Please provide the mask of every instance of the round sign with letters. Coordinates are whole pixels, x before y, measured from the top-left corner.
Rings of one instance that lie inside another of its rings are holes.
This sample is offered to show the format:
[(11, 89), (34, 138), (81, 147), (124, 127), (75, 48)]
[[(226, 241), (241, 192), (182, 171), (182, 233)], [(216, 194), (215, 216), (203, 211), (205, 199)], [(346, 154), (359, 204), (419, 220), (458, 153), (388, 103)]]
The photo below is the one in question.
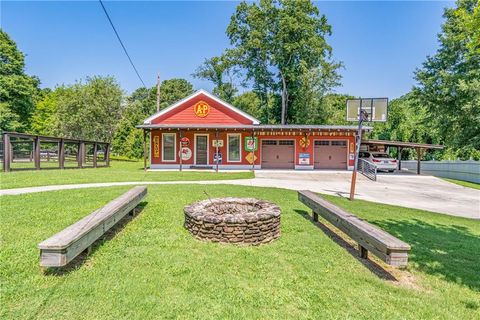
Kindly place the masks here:
[(202, 101), (200, 101), (194, 105), (194, 112), (197, 117), (201, 117), (202, 118), (206, 117), (209, 113), (210, 111), (210, 107), (206, 102)]
[(187, 161), (187, 160), (191, 159), (192, 155), (192, 153), (191, 149), (187, 147), (183, 147), (179, 153), (181, 153), (181, 158), (183, 161)]

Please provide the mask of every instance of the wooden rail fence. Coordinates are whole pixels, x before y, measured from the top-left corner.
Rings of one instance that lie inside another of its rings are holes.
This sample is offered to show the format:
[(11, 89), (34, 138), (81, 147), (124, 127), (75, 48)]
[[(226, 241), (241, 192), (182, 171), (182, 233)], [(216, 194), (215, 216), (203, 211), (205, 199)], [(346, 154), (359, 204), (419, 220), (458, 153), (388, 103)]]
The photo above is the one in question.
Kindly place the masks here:
[[(58, 161), (58, 168), (65, 169), (66, 160), (76, 163), (76, 168), (109, 166), (110, 160), (110, 144), (105, 142), (94, 141), (54, 137), (12, 132), (3, 132), (1, 155), (3, 159), (3, 172), (9, 172), (13, 169), (12, 164), (17, 162), (22, 163), (26, 163), (33, 162), (34, 166), (32, 169), (41, 170), (42, 159), (49, 161), (54, 160)], [(14, 145), (31, 144), (31, 151), (25, 153), (17, 159), (14, 155)], [(42, 142), (48, 144), (57, 144), (57, 151), (48, 150), (41, 150)], [(73, 146), (76, 153), (72, 156), (67, 150), (67, 146)], [(91, 145), (93, 150), (93, 154), (87, 154), (87, 145)], [(99, 160), (99, 154), (103, 155), (103, 159)], [(91, 160), (91, 165), (87, 163)]]

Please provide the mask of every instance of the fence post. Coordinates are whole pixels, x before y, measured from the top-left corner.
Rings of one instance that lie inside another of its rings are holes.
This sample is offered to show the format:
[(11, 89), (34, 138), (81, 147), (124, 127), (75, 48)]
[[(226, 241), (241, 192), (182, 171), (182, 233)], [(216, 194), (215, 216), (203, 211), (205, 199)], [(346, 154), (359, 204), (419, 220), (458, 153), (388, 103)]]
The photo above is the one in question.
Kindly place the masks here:
[(78, 167), (82, 168), (83, 166), (84, 161), (85, 143), (82, 141), (79, 142), (78, 151)]
[(110, 162), (110, 145), (111, 144), (107, 143), (105, 145), (105, 151), (104, 155), (106, 164), (106, 166), (109, 166)]
[(10, 172), (10, 164), (11, 160), (10, 157), (11, 153), (11, 149), (10, 136), (7, 134), (9, 133), (4, 133), (3, 136), (3, 171), (6, 172)]
[(36, 170), (40, 170), (40, 160), (41, 162), (40, 155), (40, 140), (38, 136), (37, 135), (34, 139), (34, 161)]
[(98, 143), (94, 142), (93, 149), (93, 167), (96, 168), (97, 166), (97, 144)]
[(62, 139), (61, 138), (58, 144), (58, 157), (59, 167), (60, 169), (64, 169), (65, 155), (65, 149), (64, 140)]

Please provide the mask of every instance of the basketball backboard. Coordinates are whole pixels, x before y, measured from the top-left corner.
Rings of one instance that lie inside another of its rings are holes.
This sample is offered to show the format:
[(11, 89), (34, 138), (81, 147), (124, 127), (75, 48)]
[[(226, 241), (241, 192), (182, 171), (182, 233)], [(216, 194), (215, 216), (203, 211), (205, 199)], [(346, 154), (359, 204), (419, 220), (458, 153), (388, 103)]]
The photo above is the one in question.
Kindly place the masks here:
[(367, 122), (386, 122), (388, 113), (388, 98), (362, 98), (358, 99), (347, 99), (347, 121), (359, 121), (360, 110), (363, 110), (368, 116)]

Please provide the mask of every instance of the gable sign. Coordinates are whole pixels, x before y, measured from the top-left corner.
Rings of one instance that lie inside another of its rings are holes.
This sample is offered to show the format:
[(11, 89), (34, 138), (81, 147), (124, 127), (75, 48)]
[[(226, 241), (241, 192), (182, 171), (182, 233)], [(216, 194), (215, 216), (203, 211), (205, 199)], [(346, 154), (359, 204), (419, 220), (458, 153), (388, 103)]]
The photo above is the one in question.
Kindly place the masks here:
[(197, 117), (201, 117), (202, 118), (206, 117), (209, 113), (210, 111), (210, 107), (207, 103), (203, 101), (200, 101), (194, 105), (194, 112)]

